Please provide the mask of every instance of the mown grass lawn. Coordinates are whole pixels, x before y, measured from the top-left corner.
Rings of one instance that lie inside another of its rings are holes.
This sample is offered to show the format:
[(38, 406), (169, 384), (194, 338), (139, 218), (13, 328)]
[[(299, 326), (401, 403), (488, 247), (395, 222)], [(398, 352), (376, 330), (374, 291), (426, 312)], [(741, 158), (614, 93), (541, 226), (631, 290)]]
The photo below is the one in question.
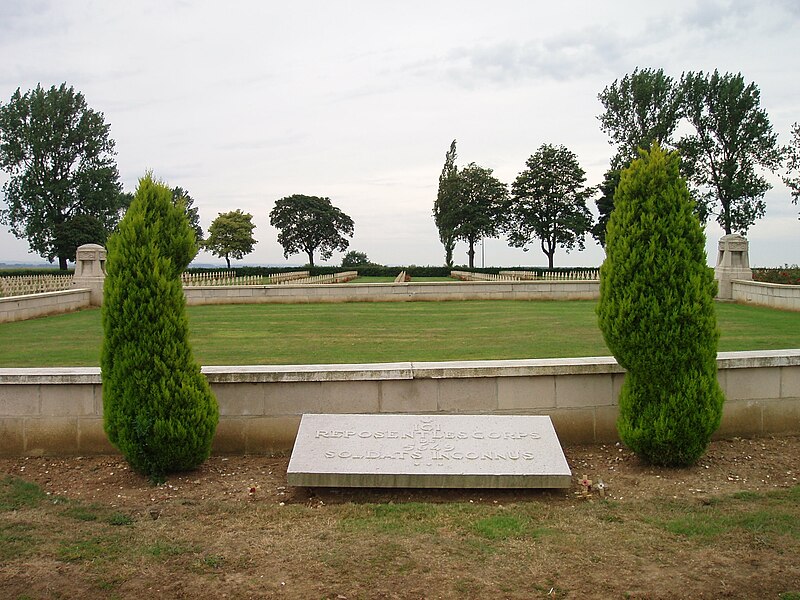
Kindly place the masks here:
[[(307, 364), (417, 361), (478, 360), (610, 355), (597, 325), (594, 301), (470, 301), (458, 302), (373, 303), (209, 306), (188, 307), (192, 344), (197, 360), (204, 365), (266, 364)], [(95, 309), (69, 314), (0, 325), (0, 366), (98, 366), (102, 333), (100, 311)], [(716, 305), (721, 332), (720, 351), (800, 348), (800, 314), (758, 307), (721, 303)]]

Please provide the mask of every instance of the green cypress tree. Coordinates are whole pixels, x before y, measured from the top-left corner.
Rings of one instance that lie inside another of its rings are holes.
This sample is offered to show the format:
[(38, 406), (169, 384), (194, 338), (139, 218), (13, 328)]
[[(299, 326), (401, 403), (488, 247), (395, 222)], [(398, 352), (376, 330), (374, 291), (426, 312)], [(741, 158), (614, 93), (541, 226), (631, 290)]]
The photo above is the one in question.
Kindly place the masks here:
[(134, 198), (118, 230), (108, 241), (107, 269), (102, 310), (104, 339), (101, 357), (105, 430), (111, 442), (121, 451), (133, 468), (157, 480), (170, 472), (194, 469), (208, 458), (219, 415), (217, 402), (192, 355), (188, 340), (188, 323), (180, 275), (196, 253), (194, 234), (183, 212), (173, 205), (171, 190), (147, 174), (140, 182)]
[(607, 345), (627, 372), (619, 400), (618, 432), (623, 442), (647, 462), (667, 466), (693, 465), (705, 451), (712, 435), (719, 426), (724, 398), (716, 377), (716, 354), (719, 335), (714, 306), (716, 283), (706, 263), (704, 235), (687, 188), (678, 171), (680, 159), (677, 153), (666, 153), (656, 144), (623, 172), (615, 197), (606, 237), (606, 259), (601, 268), (601, 295), (598, 307), (599, 324)]

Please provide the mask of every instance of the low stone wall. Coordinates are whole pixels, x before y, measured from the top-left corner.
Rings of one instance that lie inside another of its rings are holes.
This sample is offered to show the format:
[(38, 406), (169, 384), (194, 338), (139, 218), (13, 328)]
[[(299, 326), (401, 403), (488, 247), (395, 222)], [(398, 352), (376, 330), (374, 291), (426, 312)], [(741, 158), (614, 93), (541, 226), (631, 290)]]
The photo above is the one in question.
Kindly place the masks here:
[(91, 289), (74, 289), (69, 290), (0, 298), (0, 323), (24, 320), (43, 316), (70, 312), (89, 307), (91, 302)]
[(473, 281), (469, 282), (419, 282), (397, 283), (300, 285), (252, 286), (194, 287), (184, 289), (188, 305), (262, 303), (324, 303), (347, 302), (391, 302), (469, 300), (564, 300), (585, 299), (590, 300), (599, 298), (599, 281), (513, 281), (499, 282)]
[[(565, 359), (342, 365), (207, 367), (203, 369), (219, 402), (221, 417), (214, 443), (214, 452), (263, 454), (291, 450), (302, 413), (513, 414), (550, 415), (562, 443), (612, 442), (616, 440), (617, 399), (625, 373), (611, 357)], [(101, 386), (99, 368), (21, 369), (0, 369), (0, 455), (64, 455), (114, 452), (103, 432)], [(800, 349), (791, 350), (721, 353), (718, 359), (718, 377), (727, 398), (718, 437), (800, 433)]]
[(800, 311), (800, 285), (789, 285), (740, 280), (733, 280), (731, 284), (733, 301), (741, 303), (752, 304), (787, 310)]

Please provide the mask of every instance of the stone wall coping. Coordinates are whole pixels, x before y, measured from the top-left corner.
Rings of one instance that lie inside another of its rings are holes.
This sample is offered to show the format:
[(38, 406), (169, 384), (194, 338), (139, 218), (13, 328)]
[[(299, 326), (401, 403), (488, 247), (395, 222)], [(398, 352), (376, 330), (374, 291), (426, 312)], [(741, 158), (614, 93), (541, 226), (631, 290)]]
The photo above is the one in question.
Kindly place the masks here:
[(504, 360), (435, 362), (414, 362), (413, 366), (415, 378), (456, 378), (530, 376), (572, 374), (584, 374), (618, 372), (625, 372), (611, 355), (604, 357), (588, 357), (545, 359), (526, 359)]
[(752, 280), (732, 279), (731, 283), (744, 284), (749, 286), (779, 289), (795, 290), (800, 289), (800, 285), (782, 284), (757, 281)]
[[(579, 357), (555, 359), (530, 359), (487, 361), (413, 362), (361, 364), (206, 366), (201, 369), (211, 383), (308, 382), (369, 380), (436, 379), (487, 377), (505, 377), (625, 373), (613, 357)], [(0, 368), (0, 385), (77, 384), (101, 384), (100, 367), (59, 367), (55, 368)], [(719, 369), (796, 366), (800, 364), (800, 349), (733, 352), (719, 352), (717, 362)]]
[(413, 379), (412, 362), (394, 363), (291, 365), (255, 365), (233, 366), (202, 366), (202, 372), (206, 375), (210, 382), (219, 383), (264, 382), (306, 382), (397, 379)]
[(779, 350), (762, 350), (754, 351), (722, 352), (718, 353), (717, 364), (720, 369), (764, 367), (774, 367), (793, 366), (800, 365), (800, 349), (783, 349)]
[(35, 367), (33, 368), (0, 368), (0, 384), (14, 384), (18, 385), (35, 384), (101, 384), (100, 367), (59, 367), (43, 368)]

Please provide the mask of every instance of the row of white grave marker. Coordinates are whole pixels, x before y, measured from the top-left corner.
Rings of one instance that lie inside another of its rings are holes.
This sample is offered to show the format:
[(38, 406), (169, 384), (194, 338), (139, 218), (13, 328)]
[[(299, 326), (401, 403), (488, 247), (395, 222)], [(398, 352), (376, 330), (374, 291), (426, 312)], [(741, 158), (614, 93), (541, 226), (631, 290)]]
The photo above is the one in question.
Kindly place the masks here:
[(521, 280), (599, 280), (599, 269), (595, 268), (588, 268), (586, 269), (572, 269), (568, 271), (550, 271), (546, 270), (538, 271), (499, 271), (499, 275), (514, 277)]
[[(316, 276), (310, 276), (309, 271), (298, 271), (279, 273), (267, 276), (254, 275), (237, 277), (234, 270), (197, 273), (183, 273), (181, 279), (184, 287), (242, 285), (309, 284), (344, 283), (359, 277), (357, 270)], [(464, 281), (509, 281), (532, 280), (597, 280), (599, 276), (599, 269), (586, 269), (567, 271), (501, 271), (497, 274), (492, 274), (461, 271), (451, 271), (451, 277)], [(39, 275), (13, 276), (0, 277), (0, 297), (5, 297), (66, 290), (72, 286), (73, 275)], [(395, 278), (395, 283), (410, 281), (407, 274), (404, 270)]]
[(348, 271), (333, 274), (313, 276), (293, 280), (290, 282), (283, 282), (281, 283), (302, 284), (319, 284), (342, 283), (348, 282), (358, 277), (358, 271)]
[(464, 281), (518, 281), (522, 279), (516, 276), (505, 274), (494, 274), (460, 271), (451, 271), (451, 277)]
[(279, 284), (294, 281), (298, 281), (309, 276), (309, 271), (300, 271), (280, 273), (267, 276), (256, 275), (236, 277), (236, 271), (231, 270), (227, 271), (222, 271), (195, 273), (184, 272), (181, 277), (184, 287), (243, 285), (260, 285)]
[(9, 297), (66, 290), (72, 286), (73, 274), (64, 275), (44, 274), (42, 275), (10, 276), (0, 277), (0, 297)]
[(556, 281), (582, 281), (589, 280), (591, 281), (599, 279), (599, 269), (579, 269), (581, 270), (559, 271), (501, 271), (497, 274), (462, 271), (451, 271), (451, 277), (464, 281), (512, 281), (533, 280)]

